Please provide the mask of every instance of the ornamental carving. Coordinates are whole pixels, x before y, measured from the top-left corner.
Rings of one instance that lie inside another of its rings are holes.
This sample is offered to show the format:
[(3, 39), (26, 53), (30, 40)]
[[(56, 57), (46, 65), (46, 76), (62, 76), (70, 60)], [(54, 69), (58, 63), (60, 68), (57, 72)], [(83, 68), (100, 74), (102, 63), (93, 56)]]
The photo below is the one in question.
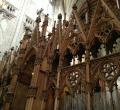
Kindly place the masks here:
[(111, 18), (102, 17), (98, 19), (96, 33), (95, 31), (95, 36), (101, 41), (99, 42), (106, 43), (109, 39), (110, 41), (111, 35), (111, 33), (113, 29), (113, 25), (111, 21)]

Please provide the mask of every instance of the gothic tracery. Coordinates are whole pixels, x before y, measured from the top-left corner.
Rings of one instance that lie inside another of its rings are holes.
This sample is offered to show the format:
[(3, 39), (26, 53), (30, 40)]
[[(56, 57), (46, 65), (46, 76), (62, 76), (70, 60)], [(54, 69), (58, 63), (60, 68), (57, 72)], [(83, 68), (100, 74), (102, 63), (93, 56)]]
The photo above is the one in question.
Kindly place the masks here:
[[(38, 11), (38, 16), (36, 20), (36, 24), (35, 28), (32, 33), (30, 29), (26, 28), (26, 32), (23, 39), (20, 43), (20, 47), (16, 50), (12, 48), (10, 52), (6, 52), (3, 58), (0, 73), (0, 94), (2, 101), (3, 110), (10, 110), (11, 108), (14, 110), (39, 110), (47, 109), (54, 110), (103, 110), (120, 110), (120, 102), (119, 89), (120, 63), (120, 46), (119, 48), (120, 40), (120, 20), (118, 2), (113, 1), (113, 5), (109, 0), (92, 0), (83, 2), (80, 8), (77, 5), (80, 3), (76, 3), (73, 7), (73, 10), (69, 20), (66, 20), (66, 15), (59, 14), (57, 22), (55, 22), (51, 33), (49, 33), (47, 38), (48, 19), (48, 14), (44, 16), (43, 24), (41, 21), (41, 14), (43, 10)], [(21, 102), (18, 106), (15, 105), (19, 103), (20, 100)], [(22, 98), (24, 101), (22, 102)]]

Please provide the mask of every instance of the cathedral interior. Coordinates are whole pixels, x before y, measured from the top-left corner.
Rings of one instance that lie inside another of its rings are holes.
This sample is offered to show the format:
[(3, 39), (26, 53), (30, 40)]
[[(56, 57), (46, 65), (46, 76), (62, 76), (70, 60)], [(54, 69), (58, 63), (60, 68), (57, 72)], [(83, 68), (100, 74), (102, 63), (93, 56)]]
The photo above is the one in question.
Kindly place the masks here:
[(0, 0), (0, 110), (120, 110), (120, 0), (43, 0)]

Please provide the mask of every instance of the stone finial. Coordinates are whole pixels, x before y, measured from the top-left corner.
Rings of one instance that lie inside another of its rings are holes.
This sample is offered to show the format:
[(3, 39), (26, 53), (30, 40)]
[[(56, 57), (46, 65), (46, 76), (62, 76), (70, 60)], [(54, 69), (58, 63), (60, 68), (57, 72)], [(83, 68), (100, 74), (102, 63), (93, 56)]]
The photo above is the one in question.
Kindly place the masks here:
[(72, 8), (75, 10), (77, 10), (77, 7), (75, 3)]
[(14, 49), (14, 47), (11, 47), (11, 51), (15, 50)]
[(68, 28), (69, 23), (67, 20), (65, 23), (66, 28), (67, 26)]
[(48, 18), (49, 14), (46, 14), (44, 19), (43, 26), (48, 25)]
[(40, 16), (43, 10), (42, 7), (37, 13), (38, 16)]
[(41, 17), (40, 17), (43, 10), (42, 7), (37, 13), (38, 17), (36, 19), (36, 23), (40, 23), (41, 21)]
[(41, 18), (38, 16), (36, 19), (36, 23), (40, 23), (41, 22)]
[(62, 19), (62, 14), (60, 14), (62, 13), (58, 14), (58, 19)]
[(26, 26), (25, 29), (25, 35), (29, 35), (32, 31), (29, 27)]

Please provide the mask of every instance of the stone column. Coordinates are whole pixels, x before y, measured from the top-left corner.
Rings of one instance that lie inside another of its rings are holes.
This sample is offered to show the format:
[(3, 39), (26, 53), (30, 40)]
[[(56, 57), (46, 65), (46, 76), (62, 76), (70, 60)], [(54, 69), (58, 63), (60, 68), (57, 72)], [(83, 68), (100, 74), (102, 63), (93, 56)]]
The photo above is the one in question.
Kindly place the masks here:
[(47, 93), (47, 88), (48, 76), (46, 76), (50, 73), (48, 72), (46, 72), (45, 75), (43, 87), (43, 91), (41, 92), (43, 92), (43, 96), (41, 104), (41, 109), (39, 110), (45, 110), (46, 106), (45, 108), (46, 103)]
[[(25, 110), (32, 110), (33, 103), (35, 96), (36, 98), (36, 91), (37, 93), (36, 89), (37, 91), (36, 87), (37, 89), (37, 84), (38, 76), (40, 68), (40, 62), (39, 64), (38, 59), (36, 59), (36, 60), (33, 72), (34, 74), (33, 73), (32, 78), (29, 90), (28, 98), (26, 104)], [(32, 74), (32, 73), (31, 72), (31, 74)]]
[(91, 85), (92, 87), (91, 83), (91, 79), (90, 76), (91, 78), (90, 74), (91, 76), (90, 71), (90, 52), (88, 44), (86, 44), (86, 85), (87, 83), (86, 90), (86, 98), (87, 110), (93, 110), (93, 109), (92, 105), (93, 107), (92, 103), (92, 99), (91, 101), (92, 97), (91, 95), (92, 91), (92, 89)]
[(58, 24), (58, 29), (59, 43), (59, 55), (60, 55), (59, 59), (59, 63), (57, 71), (57, 81), (56, 86), (55, 97), (54, 110), (59, 110), (59, 91), (60, 81), (60, 77), (62, 65), (62, 50), (61, 46), (62, 42), (62, 22), (61, 24), (62, 20), (62, 16), (60, 13), (58, 16), (58, 21), (59, 19)]

